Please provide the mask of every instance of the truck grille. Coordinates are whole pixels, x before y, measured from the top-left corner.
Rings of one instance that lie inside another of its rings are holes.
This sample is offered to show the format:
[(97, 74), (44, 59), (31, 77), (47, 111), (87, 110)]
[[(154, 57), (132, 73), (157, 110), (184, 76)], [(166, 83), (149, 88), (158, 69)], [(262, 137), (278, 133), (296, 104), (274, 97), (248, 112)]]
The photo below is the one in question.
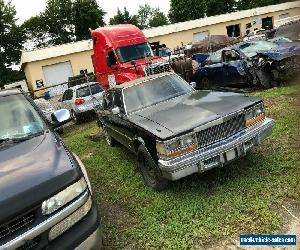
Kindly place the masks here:
[(244, 128), (245, 124), (244, 114), (239, 114), (222, 123), (203, 130), (198, 132), (197, 135), (198, 142), (199, 148), (209, 145), (227, 138), (233, 135), (238, 132)]
[(153, 75), (166, 72), (170, 72), (171, 71), (171, 67), (169, 63), (156, 63), (158, 64), (153, 64), (149, 66), (146, 67), (146, 74), (149, 75)]
[(35, 215), (34, 212), (30, 212), (30, 213), (18, 218), (3, 226), (0, 226), (0, 242), (3, 241), (4, 241), (9, 238), (14, 236), (17, 232), (29, 226), (33, 223), (35, 219)]

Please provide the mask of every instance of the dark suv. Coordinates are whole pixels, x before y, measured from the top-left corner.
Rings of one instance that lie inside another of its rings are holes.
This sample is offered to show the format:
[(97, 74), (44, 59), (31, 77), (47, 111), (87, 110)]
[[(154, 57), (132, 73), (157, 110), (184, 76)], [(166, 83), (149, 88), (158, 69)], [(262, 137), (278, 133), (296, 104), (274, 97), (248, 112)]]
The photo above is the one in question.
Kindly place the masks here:
[(114, 87), (106, 92), (103, 102), (103, 109), (98, 111), (98, 125), (103, 127), (108, 144), (112, 146), (117, 141), (137, 154), (138, 162), (145, 184), (157, 190), (161, 190), (165, 188), (168, 180), (176, 180), (194, 173), (200, 173), (215, 167), (220, 167), (229, 162), (246, 154), (253, 146), (258, 144), (272, 132), (273, 120), (265, 116), (263, 101), (256, 97), (246, 96), (242, 94), (227, 92), (201, 91), (195, 91), (190, 85), (177, 75), (172, 73), (163, 73), (163, 74), (147, 77)]
[(99, 229), (99, 219), (96, 204), (93, 199), (90, 183), (83, 164), (76, 155), (69, 151), (55, 131), (58, 127), (70, 120), (70, 113), (66, 110), (55, 111), (52, 116), (54, 122), (50, 123), (31, 99), (24, 93), (18, 90), (0, 91), (0, 249), (99, 249), (101, 245), (101, 235)]

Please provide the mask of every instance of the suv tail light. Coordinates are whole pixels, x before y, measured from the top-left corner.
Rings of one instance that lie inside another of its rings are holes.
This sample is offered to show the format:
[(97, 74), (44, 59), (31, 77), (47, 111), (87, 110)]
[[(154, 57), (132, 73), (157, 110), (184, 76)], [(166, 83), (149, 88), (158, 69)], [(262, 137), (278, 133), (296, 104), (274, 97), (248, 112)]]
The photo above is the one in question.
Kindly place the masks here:
[(82, 98), (79, 98), (75, 99), (75, 105), (77, 106), (81, 105), (85, 103), (85, 100)]

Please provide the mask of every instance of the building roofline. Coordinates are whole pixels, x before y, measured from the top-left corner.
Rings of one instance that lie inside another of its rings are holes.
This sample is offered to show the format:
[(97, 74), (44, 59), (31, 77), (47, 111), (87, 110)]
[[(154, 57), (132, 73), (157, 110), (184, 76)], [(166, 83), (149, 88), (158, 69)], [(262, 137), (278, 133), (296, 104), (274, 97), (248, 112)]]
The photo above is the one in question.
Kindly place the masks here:
[(25, 64), (31, 62), (39, 61), (66, 55), (77, 53), (84, 51), (92, 50), (92, 43), (91, 39), (87, 40), (83, 40), (81, 41), (68, 43), (60, 45), (55, 45), (38, 49), (28, 50), (23, 50), (22, 52), (21, 59), (21, 63), (23, 69), (25, 65)]
[(154, 28), (143, 30), (143, 32), (147, 38), (150, 38), (160, 36), (192, 29), (199, 28), (220, 23), (228, 22), (261, 15), (279, 11), (282, 11), (294, 8), (300, 8), (300, 1), (294, 1), (296, 2), (291, 2), (274, 5), (239, 11), (238, 12), (230, 13), (198, 19), (194, 20), (167, 25), (162, 26)]

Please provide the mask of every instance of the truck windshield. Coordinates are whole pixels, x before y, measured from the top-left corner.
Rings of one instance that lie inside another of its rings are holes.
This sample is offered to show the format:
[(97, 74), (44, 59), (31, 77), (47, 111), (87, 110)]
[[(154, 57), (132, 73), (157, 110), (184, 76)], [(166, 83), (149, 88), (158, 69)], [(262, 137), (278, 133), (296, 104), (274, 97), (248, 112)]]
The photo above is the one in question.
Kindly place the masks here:
[(189, 84), (174, 74), (161, 77), (143, 82), (139, 84), (130, 87), (123, 90), (124, 96), (124, 100), (126, 107), (127, 114), (128, 113), (134, 112), (139, 110), (179, 96), (184, 95), (193, 91)]
[(23, 95), (18, 94), (16, 95), (5, 96), (0, 97), (0, 143), (9, 140), (22, 140), (35, 135), (39, 134), (47, 129), (45, 124), (35, 109)]
[(142, 58), (146, 56), (153, 56), (153, 53), (151, 48), (149, 44), (147, 43), (141, 43), (143, 44), (138, 44), (122, 47), (118, 48), (116, 51), (119, 58), (122, 63), (128, 62), (134, 60), (136, 60)]

